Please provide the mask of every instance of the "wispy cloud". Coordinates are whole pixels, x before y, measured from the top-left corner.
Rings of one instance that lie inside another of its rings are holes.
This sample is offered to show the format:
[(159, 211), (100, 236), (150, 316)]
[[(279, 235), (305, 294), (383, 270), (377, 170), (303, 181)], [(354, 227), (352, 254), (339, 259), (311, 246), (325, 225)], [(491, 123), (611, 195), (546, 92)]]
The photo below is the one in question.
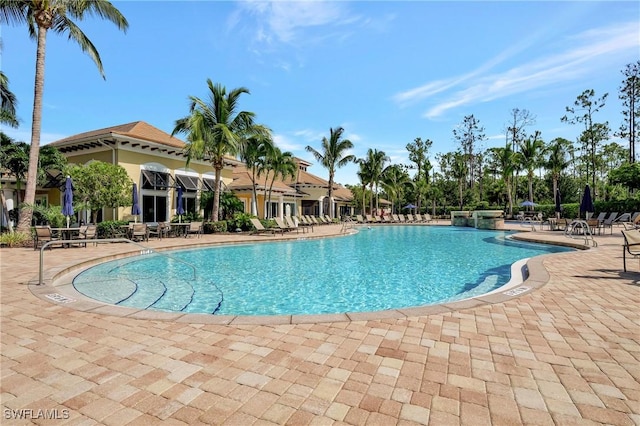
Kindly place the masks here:
[[(395, 95), (394, 100), (400, 104), (427, 100), (436, 94), (440, 94), (441, 101), (428, 109), (424, 114), (425, 118), (433, 119), (441, 116), (446, 112), (457, 107), (485, 102), (574, 80), (593, 72), (617, 55), (626, 54), (633, 49), (637, 50), (640, 46), (637, 22), (630, 22), (608, 27), (593, 29), (564, 39), (564, 51), (533, 59), (528, 62), (499, 73), (488, 73), (488, 71), (521, 48), (503, 53), (472, 72), (448, 80), (428, 82), (421, 86)], [(449, 90), (458, 87), (456, 91)]]
[[(250, 0), (238, 2), (239, 10), (228, 19), (227, 23), (231, 28), (240, 24), (242, 15), (246, 13), (253, 16), (252, 27), (254, 31), (254, 42), (264, 45), (273, 45), (277, 43), (283, 43), (289, 45), (300, 45), (313, 40), (336, 36), (340, 37), (344, 36), (343, 30), (347, 30), (350, 25), (360, 20), (360, 17), (351, 15), (345, 3), (336, 1), (276, 1)], [(307, 30), (323, 27), (322, 33), (309, 34)], [(326, 28), (333, 28), (336, 33), (326, 32)]]

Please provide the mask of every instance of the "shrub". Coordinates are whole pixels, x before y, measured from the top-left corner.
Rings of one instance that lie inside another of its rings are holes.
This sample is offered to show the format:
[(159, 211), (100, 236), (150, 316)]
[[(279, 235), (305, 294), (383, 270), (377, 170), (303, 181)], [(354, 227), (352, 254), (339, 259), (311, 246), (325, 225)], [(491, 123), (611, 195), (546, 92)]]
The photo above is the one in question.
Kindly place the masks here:
[(5, 232), (0, 235), (0, 245), (4, 246), (13, 247), (23, 247), (32, 243), (33, 239), (31, 235), (27, 233), (17, 232)]
[(203, 226), (203, 232), (208, 234), (215, 233), (220, 233), (227, 232), (227, 221), (219, 221), (217, 222), (205, 222)]
[(115, 238), (120, 236), (122, 232), (121, 226), (128, 225), (128, 221), (103, 221), (97, 225), (98, 238)]
[(255, 216), (249, 214), (243, 213), (236, 213), (232, 221), (229, 221), (229, 229), (234, 231), (239, 228), (243, 231), (248, 231), (253, 229), (253, 225), (251, 223), (250, 219), (255, 218)]

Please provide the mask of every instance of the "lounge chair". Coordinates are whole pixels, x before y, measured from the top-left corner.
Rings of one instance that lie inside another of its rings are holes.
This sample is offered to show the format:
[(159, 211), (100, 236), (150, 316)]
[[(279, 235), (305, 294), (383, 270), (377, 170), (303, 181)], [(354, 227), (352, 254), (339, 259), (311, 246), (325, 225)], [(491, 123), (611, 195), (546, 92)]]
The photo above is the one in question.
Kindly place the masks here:
[(192, 234), (196, 234), (198, 239), (202, 234), (203, 236), (203, 222), (199, 221), (195, 222), (190, 222), (188, 229), (186, 231), (185, 237), (187, 237)]
[(297, 217), (293, 217), (294, 223), (297, 222), (299, 226), (312, 229), (311, 230), (312, 233), (314, 224), (311, 222), (307, 221), (307, 220), (304, 216), (300, 216), (299, 220)]
[(288, 216), (284, 216), (284, 222), (291, 230), (295, 230), (298, 234), (300, 229), (302, 229), (304, 234), (307, 230), (306, 228), (300, 228), (293, 219)]
[(400, 222), (400, 220), (397, 214), (392, 214), (391, 216), (393, 220), (393, 222), (398, 223), (396, 222)]
[(425, 214), (423, 217), (424, 222), (428, 223), (433, 221), (433, 220), (430, 214)]
[(399, 214), (397, 215), (400, 223), (406, 223), (406, 220), (404, 215), (403, 214)]
[(617, 212), (613, 212), (611, 213), (610, 213), (609, 217), (604, 220), (602, 224), (603, 229), (608, 227), (610, 230), (611, 235), (612, 233), (612, 226), (618, 214)]
[(422, 215), (418, 213), (416, 213), (415, 216), (415, 222), (420, 222), (418, 223), (424, 222)]
[(281, 218), (278, 217), (274, 218), (278, 228), (284, 232), (285, 231), (289, 232), (293, 230), (294, 228), (286, 224)]
[(327, 214), (325, 214), (324, 217), (326, 223), (329, 224), (333, 224), (334, 222), (333, 218), (332, 220), (331, 217)]
[(640, 229), (640, 215), (634, 217), (631, 221), (627, 222), (623, 222), (623, 226), (625, 227), (625, 230), (636, 230)]
[(625, 272), (627, 271), (626, 264), (626, 255), (629, 254), (634, 257), (640, 257), (640, 231), (634, 230), (623, 230), (622, 233), (624, 238), (623, 255), (623, 267)]
[[(53, 241), (59, 240), (60, 238), (54, 237), (50, 226), (34, 226), (34, 250), (38, 250), (38, 246), (43, 245), (48, 242)], [(51, 245), (48, 247), (51, 248)]]
[(256, 234), (269, 233), (273, 235), (275, 235), (275, 229), (271, 228), (265, 228), (262, 224), (259, 219), (255, 218), (251, 218), (250, 220), (254, 228), (254, 230), (250, 233), (252, 234)]
[(595, 219), (597, 220), (601, 223), (605, 220), (607, 213), (605, 212), (600, 212), (597, 218)]

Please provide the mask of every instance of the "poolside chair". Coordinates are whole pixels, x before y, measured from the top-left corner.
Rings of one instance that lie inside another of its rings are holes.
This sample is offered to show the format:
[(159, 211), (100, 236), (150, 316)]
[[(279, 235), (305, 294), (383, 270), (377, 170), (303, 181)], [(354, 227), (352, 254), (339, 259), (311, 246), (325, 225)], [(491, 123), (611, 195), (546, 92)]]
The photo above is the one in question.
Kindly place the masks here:
[(331, 217), (327, 214), (325, 214), (324, 217), (326, 223), (329, 224), (333, 224), (334, 222), (333, 218), (332, 220)]
[(148, 227), (146, 223), (133, 223), (131, 230), (131, 240), (136, 241), (148, 241), (149, 236), (149, 232)]
[(597, 218), (595, 219), (597, 220), (601, 223), (605, 220), (607, 213), (605, 212), (600, 212)]
[(433, 221), (433, 220), (430, 214), (425, 214), (424, 217), (424, 222), (428, 223)]
[(392, 214), (391, 216), (393, 220), (393, 222), (398, 223), (396, 222), (400, 222), (400, 220), (397, 214)]
[(251, 218), (250, 220), (252, 224), (255, 229), (250, 233), (253, 234), (258, 234), (269, 233), (273, 235), (275, 235), (276, 230), (272, 228), (265, 228), (262, 224), (259, 219), (255, 218)]
[[(53, 241), (59, 240), (60, 239), (54, 236), (50, 226), (46, 225), (47, 226), (34, 226), (34, 250), (37, 250), (39, 246), (43, 245), (48, 242)], [(51, 245), (48, 247), (51, 248)]]
[(149, 225), (149, 232), (150, 236), (154, 236), (158, 237), (158, 239), (166, 238), (169, 236), (170, 230), (171, 228), (169, 223), (165, 222), (158, 222), (155, 226)]
[(628, 254), (634, 257), (640, 257), (640, 231), (634, 230), (623, 230), (622, 233), (624, 238), (623, 255), (623, 267), (625, 272), (627, 271), (626, 264), (626, 255)]
[(397, 215), (400, 223), (405, 223), (406, 221), (404, 214), (399, 214)]
[(97, 239), (97, 226), (92, 224), (86, 225), (81, 226), (78, 236), (75, 237), (75, 239), (80, 240), (84, 240), (82, 244), (86, 248), (88, 240), (94, 240), (93, 244), (96, 245), (98, 244), (94, 241)]
[(278, 217), (274, 218), (278, 228), (284, 232), (285, 231), (289, 232), (293, 230), (294, 228), (286, 224), (281, 218)]
[(415, 222), (419, 222), (420, 223), (424, 221), (422, 215), (418, 213), (416, 213), (414, 217), (415, 217)]
[(313, 223), (308, 221), (304, 216), (300, 216), (299, 221), (298, 218), (294, 217), (294, 221), (298, 221), (299, 226), (301, 226), (312, 229), (311, 230), (312, 233), (314, 224)]
[(196, 234), (198, 239), (202, 234), (203, 236), (203, 223), (202, 221), (198, 221), (196, 222), (190, 222), (188, 229), (186, 231), (185, 237), (187, 237), (192, 234)]
[(609, 217), (604, 220), (602, 224), (603, 229), (608, 227), (610, 230), (611, 235), (612, 233), (612, 226), (618, 214), (617, 212), (613, 212), (611, 213), (610, 213)]
[[(295, 230), (297, 234), (301, 228), (297, 226), (297, 225), (293, 220), (293, 219), (288, 216), (284, 216), (284, 222), (291, 230)], [(303, 233), (307, 231), (307, 229), (305, 228), (303, 228)]]
[(638, 215), (629, 222), (624, 222), (623, 225), (625, 228), (625, 230), (636, 230), (640, 229), (640, 215)]

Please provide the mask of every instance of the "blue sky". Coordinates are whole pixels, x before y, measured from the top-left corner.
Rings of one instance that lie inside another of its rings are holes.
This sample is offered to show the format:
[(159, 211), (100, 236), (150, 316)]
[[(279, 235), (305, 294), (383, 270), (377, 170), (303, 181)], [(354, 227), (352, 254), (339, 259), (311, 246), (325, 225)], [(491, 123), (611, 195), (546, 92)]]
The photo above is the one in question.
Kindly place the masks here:
[[(141, 120), (170, 133), (176, 120), (188, 114), (188, 95), (207, 97), (206, 78), (230, 88), (245, 86), (252, 93), (241, 97), (239, 108), (257, 113), (257, 122), (270, 126), (278, 146), (314, 163), (313, 157), (303, 148), (308, 145), (318, 148), (331, 127), (341, 126), (354, 145), (353, 154), (362, 158), (370, 147), (385, 151), (395, 163), (408, 163), (405, 146), (417, 137), (434, 141), (429, 157), (458, 148), (451, 131), (472, 113), (486, 130), (482, 148), (505, 145), (504, 133), (512, 108), (527, 109), (537, 119), (527, 132), (541, 131), (545, 142), (560, 136), (574, 141), (583, 128), (559, 121), (583, 90), (594, 89), (597, 97), (609, 92), (607, 106), (594, 118), (599, 122), (608, 121), (613, 129), (620, 127), (622, 107), (617, 95), (625, 65), (640, 59), (640, 3), (633, 1), (484, 2), (380, 1), (215, 2), (113, 1), (131, 24), (125, 35), (109, 23), (89, 19), (79, 23), (101, 54), (107, 80), (103, 80), (90, 58), (64, 36), (48, 34), (42, 133), (42, 144), (82, 132)], [(15, 139), (30, 142), (36, 45), (24, 28), (2, 25), (2, 67), (19, 102), (20, 128), (2, 130)], [(335, 180), (344, 184), (358, 184), (355, 164), (338, 170)], [(309, 171), (327, 179), (327, 171), (317, 164)]]

